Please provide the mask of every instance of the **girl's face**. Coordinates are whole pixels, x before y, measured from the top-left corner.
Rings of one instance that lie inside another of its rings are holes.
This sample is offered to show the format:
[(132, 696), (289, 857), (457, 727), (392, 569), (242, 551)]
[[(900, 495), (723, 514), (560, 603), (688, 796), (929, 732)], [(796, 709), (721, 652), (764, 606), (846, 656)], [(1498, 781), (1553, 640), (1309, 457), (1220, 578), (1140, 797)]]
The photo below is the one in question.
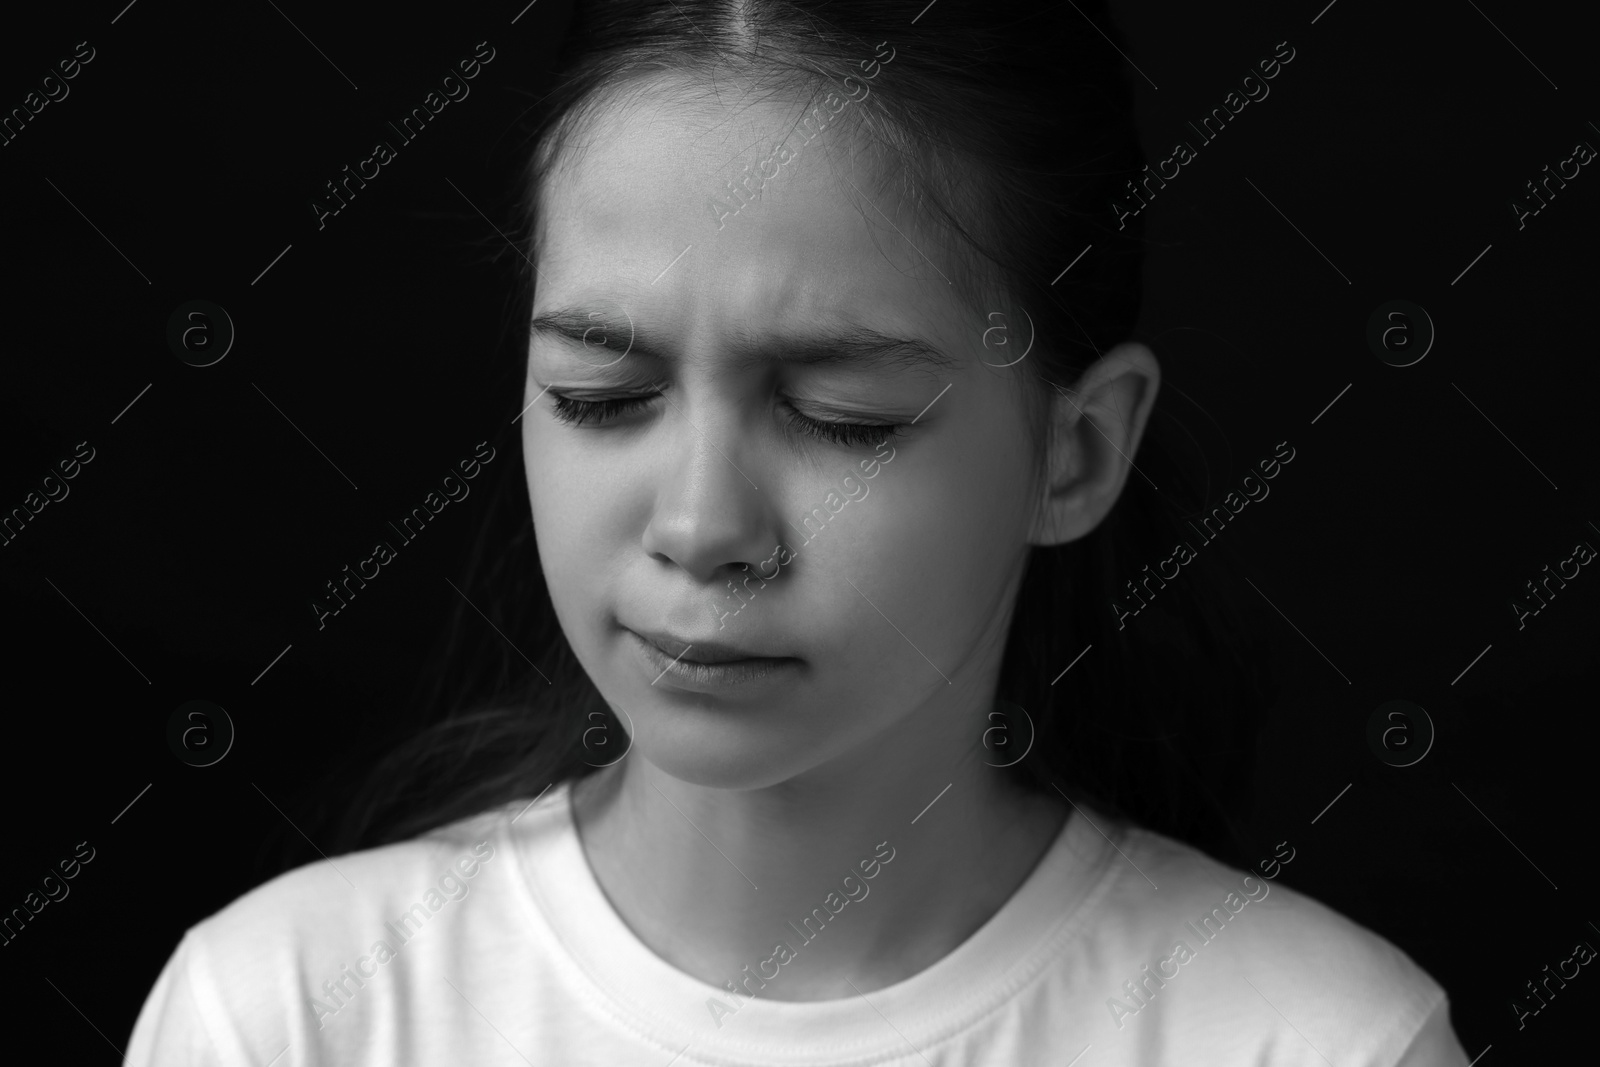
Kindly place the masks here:
[[(717, 106), (657, 94), (638, 107), (609, 107), (551, 177), (545, 195), (522, 431), (538, 548), (557, 616), (578, 659), (632, 734), (630, 754), (685, 782), (742, 790), (859, 769), (875, 755), (948, 752), (976, 744), (987, 722), (1011, 610), (1030, 540), (1029, 447), (1017, 382), (1026, 325), (1002, 348), (984, 333), (1001, 321), (963, 309), (948, 279), (954, 265), (904, 206), (865, 193), (872, 185), (840, 116), (803, 148), (793, 111), (769, 104)], [(688, 664), (717, 645), (785, 662), (703, 669)], [(724, 186), (747, 163), (760, 199), (718, 222), (737, 203)], [(608, 398), (631, 401), (568, 424), (559, 415)], [(835, 423), (893, 425), (901, 433), (879, 447), (873, 430), (828, 430)], [(793, 158), (761, 165), (787, 136)]]

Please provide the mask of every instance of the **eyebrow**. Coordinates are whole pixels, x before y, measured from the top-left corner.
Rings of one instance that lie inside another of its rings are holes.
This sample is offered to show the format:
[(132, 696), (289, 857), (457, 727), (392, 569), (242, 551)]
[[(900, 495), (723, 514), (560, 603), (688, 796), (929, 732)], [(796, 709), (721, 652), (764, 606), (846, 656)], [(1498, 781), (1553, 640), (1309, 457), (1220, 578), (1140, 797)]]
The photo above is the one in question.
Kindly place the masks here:
[[(846, 365), (895, 368), (928, 371), (953, 368), (960, 362), (948, 352), (924, 341), (894, 337), (853, 323), (835, 329), (805, 335), (761, 337), (735, 326), (730, 347), (734, 366), (742, 368), (761, 362), (771, 361), (809, 365)], [(603, 310), (568, 306), (534, 317), (530, 324), (531, 332), (585, 344), (585, 334), (599, 326), (614, 326)], [(670, 351), (672, 346), (663, 338), (634, 323), (630, 352), (669, 362), (676, 358)]]

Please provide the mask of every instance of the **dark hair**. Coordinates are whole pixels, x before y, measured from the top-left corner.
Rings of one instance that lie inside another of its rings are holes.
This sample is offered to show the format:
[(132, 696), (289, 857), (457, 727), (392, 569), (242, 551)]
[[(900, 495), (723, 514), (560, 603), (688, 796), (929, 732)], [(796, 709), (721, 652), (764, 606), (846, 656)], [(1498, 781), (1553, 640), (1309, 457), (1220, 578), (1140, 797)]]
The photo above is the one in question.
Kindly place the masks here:
[[(756, 90), (745, 99), (809, 99), (807, 113), (826, 91), (856, 93), (881, 41), (893, 51), (855, 115), (854, 132), (879, 154), (881, 184), (894, 182), (959, 254), (949, 266), (962, 297), (975, 308), (1026, 310), (1038, 338), (1022, 368), (1039, 475), (1052, 391), (1071, 388), (1091, 361), (1133, 334), (1141, 296), (1142, 215), (1120, 221), (1110, 204), (1143, 163), (1120, 36), (1100, 4), (947, 0), (912, 21), (899, 0), (579, 0), (553, 91), (538, 103), (517, 214), (522, 246), (510, 258), (525, 298), (531, 299), (543, 183), (597, 110), (668, 78), (687, 87), (712, 68)], [(1029, 757), (1008, 773), (1025, 787), (1051, 789), (1235, 861), (1241, 853), (1235, 814), (1248, 795), (1258, 713), (1268, 699), (1264, 644), (1245, 631), (1233, 588), (1215, 581), (1228, 545), (1212, 548), (1124, 627), (1111, 606), (1125, 584), (1187, 537), (1179, 525), (1208, 504), (1180, 460), (1186, 429), (1164, 401), (1157, 404), (1128, 482), (1110, 514), (1090, 535), (1064, 545), (1032, 548), (1006, 644), (997, 698), (1023, 707), (1038, 731)], [(445, 716), (388, 754), (347, 816), (341, 849), (396, 841), (584, 775), (609, 759), (597, 740), (625, 738), (556, 622), (539, 563), (517, 447), (486, 510), (462, 588), (500, 632), (483, 627), (474, 607), (459, 602), (432, 697)], [(506, 376), (507, 417), (519, 407), (523, 344)], [(1090, 644), (1094, 648), (1063, 677), (1061, 670)], [(1064, 274), (1060, 268), (1088, 245), (1093, 247)]]

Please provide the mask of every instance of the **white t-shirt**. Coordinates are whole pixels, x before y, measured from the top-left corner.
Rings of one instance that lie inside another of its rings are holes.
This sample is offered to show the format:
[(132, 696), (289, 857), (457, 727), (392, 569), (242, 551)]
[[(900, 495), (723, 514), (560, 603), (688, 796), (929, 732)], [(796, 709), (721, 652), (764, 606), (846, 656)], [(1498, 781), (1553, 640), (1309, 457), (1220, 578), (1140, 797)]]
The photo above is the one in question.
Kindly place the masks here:
[[(791, 1002), (760, 996), (738, 996), (680, 972), (646, 947), (615, 913), (590, 870), (573, 822), (568, 788), (561, 785), (531, 807), (520, 801), (409, 841), (304, 866), (262, 885), (188, 930), (148, 996), (134, 1029), (126, 1063), (132, 1067), (321, 1067), (457, 1065), (923, 1067), (982, 1065), (1253, 1067), (1466, 1067), (1441, 987), (1393, 945), (1300, 893), (1240, 873), (1166, 837), (1075, 812), (1025, 882), (984, 926), (936, 964), (892, 986), (837, 1001)], [(870, 882), (866, 893), (847, 907), (870, 907)], [(892, 858), (874, 877), (895, 877)], [(758, 967), (781, 982), (780, 964)]]

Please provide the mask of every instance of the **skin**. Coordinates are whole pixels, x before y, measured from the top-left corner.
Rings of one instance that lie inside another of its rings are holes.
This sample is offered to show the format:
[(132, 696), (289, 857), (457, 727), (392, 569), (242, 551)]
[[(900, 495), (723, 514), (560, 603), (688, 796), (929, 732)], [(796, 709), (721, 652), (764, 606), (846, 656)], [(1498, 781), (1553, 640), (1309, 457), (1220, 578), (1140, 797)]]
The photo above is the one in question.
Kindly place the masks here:
[[(581, 664), (633, 733), (627, 756), (574, 789), (575, 819), (593, 873), (619, 915), (652, 952), (717, 988), (788, 938), (800, 952), (760, 994), (780, 1000), (825, 1000), (883, 988), (928, 967), (968, 938), (1013, 894), (1051, 844), (1071, 809), (1060, 799), (1009, 790), (979, 742), (989, 722), (1009, 620), (1030, 546), (1075, 540), (1100, 523), (1124, 486), (1160, 381), (1149, 349), (1126, 343), (1106, 355), (1051, 409), (1057, 432), (1046, 485), (1033, 486), (1016, 374), (982, 339), (992, 321), (953, 297), (946, 250), (890, 197), (859, 198), (870, 182), (841, 125), (827, 130), (721, 230), (704, 202), (748, 161), (754, 166), (793, 124), (794, 112), (775, 103), (719, 103), (662, 90), (643, 108), (608, 106), (547, 186), (534, 316), (571, 306), (604, 310), (597, 322), (662, 338), (668, 359), (616, 353), (536, 333), (530, 344), (523, 440), (538, 547), (557, 616)], [(804, 661), (797, 675), (754, 696), (689, 692), (659, 683), (620, 624), (751, 646)], [(845, 322), (929, 343), (960, 358), (949, 371), (731, 362), (734, 329), (766, 337), (801, 335)], [(817, 418), (902, 424), (893, 458), (810, 544), (795, 527), (875, 449), (813, 439), (790, 428), (792, 409)], [(850, 932), (799, 947), (785, 924), (806, 915), (884, 840), (896, 851), (863, 900), (835, 920)], [(609, 423), (570, 426), (555, 419), (547, 391), (590, 399), (651, 393), (656, 382), (666, 394)], [(780, 540), (797, 549), (795, 559), (719, 632), (727, 579), (767, 560)]]

